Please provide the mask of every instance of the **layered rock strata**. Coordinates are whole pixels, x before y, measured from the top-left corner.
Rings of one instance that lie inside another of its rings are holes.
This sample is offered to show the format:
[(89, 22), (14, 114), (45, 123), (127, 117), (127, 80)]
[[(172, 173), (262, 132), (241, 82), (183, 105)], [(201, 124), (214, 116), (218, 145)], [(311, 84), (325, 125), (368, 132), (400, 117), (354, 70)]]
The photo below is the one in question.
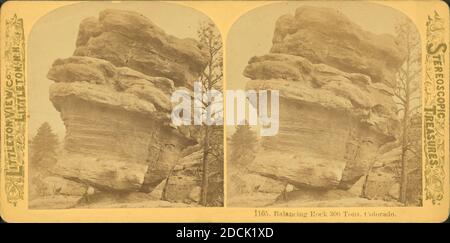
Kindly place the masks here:
[(283, 16), (277, 21), (271, 53), (251, 58), (243, 74), (250, 79), (247, 84), (247, 89), (256, 90), (280, 90), (280, 110), (279, 133), (275, 136), (262, 138), (262, 148), (249, 168), (252, 172), (302, 188), (332, 189), (337, 188), (348, 189), (367, 172), (375, 157), (380, 146), (395, 139), (399, 124), (395, 114), (396, 109), (391, 88), (395, 75), (395, 68), (401, 65), (404, 57), (402, 48), (397, 45), (394, 38), (388, 35), (377, 35), (364, 30), (336, 10), (325, 8), (299, 7), (294, 16)]
[(405, 48), (399, 45), (395, 38), (387, 34), (375, 34), (363, 29), (358, 25), (354, 23), (346, 16), (336, 9), (304, 6), (297, 9), (294, 15), (284, 15), (277, 20), (273, 39), (272, 53), (282, 53), (305, 57), (313, 63), (322, 63), (339, 69), (346, 72), (357, 73), (368, 75), (375, 82), (384, 82), (393, 83), (395, 79), (395, 74), (396, 70), (402, 63), (405, 56)]
[(192, 39), (180, 39), (167, 34), (145, 17), (133, 12), (117, 10), (105, 10), (100, 13), (99, 18), (87, 18), (81, 22), (75, 51), (72, 57), (56, 60), (48, 73), (48, 78), (56, 82), (50, 86), (50, 99), (55, 107), (60, 113), (66, 128), (64, 150), (53, 171), (58, 175), (96, 188), (102, 191), (150, 191), (164, 181), (181, 156), (181, 150), (198, 142), (186, 133), (186, 128), (180, 130), (170, 125), (171, 102), (170, 97), (176, 87), (190, 87), (191, 83), (204, 68), (207, 62), (207, 54), (200, 43)]
[(170, 78), (178, 86), (183, 86), (187, 83), (191, 83), (203, 70), (207, 62), (207, 52), (196, 40), (188, 38), (182, 39), (166, 34), (163, 30), (154, 24), (147, 17), (133, 12), (120, 10), (108, 9), (100, 12), (98, 19), (93, 17), (85, 19), (81, 22), (78, 36), (76, 44), (75, 56), (87, 56), (107, 60), (118, 67), (126, 66), (149, 76)]

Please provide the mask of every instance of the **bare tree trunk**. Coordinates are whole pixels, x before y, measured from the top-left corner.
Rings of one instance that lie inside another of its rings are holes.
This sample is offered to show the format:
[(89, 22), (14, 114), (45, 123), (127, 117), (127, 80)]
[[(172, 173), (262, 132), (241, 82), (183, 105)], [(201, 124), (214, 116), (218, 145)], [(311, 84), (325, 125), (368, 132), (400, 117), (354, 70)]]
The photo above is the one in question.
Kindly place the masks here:
[(359, 195), (360, 197), (367, 198), (367, 192), (368, 182), (369, 176), (371, 172), (373, 167), (373, 163), (372, 163), (369, 168), (366, 174), (367, 175), (364, 175), (365, 178), (363, 186), (362, 185), (361, 195)]
[[(409, 175), (408, 166), (408, 151), (410, 151), (410, 120), (413, 115), (415, 110), (420, 107), (411, 106), (413, 105), (412, 99), (420, 98), (420, 96), (415, 96), (417, 89), (419, 88), (414, 86), (418, 74), (420, 74), (420, 62), (420, 48), (420, 42), (417, 34), (415, 34), (415, 28), (413, 28), (410, 22), (403, 22), (398, 25), (397, 33), (401, 42), (404, 42), (406, 53), (406, 59), (403, 65), (399, 69), (397, 81), (397, 91), (394, 91), (396, 96), (400, 101), (396, 103), (401, 106), (397, 112), (403, 110), (402, 122), (401, 147), (401, 173), (399, 181), (400, 185), (399, 198), (400, 202), (406, 205), (407, 201), (408, 176)], [(419, 60), (419, 66), (416, 65)], [(416, 84), (420, 85), (420, 81)]]
[(401, 203), (406, 204), (407, 198), (407, 186), (408, 182), (407, 161), (406, 154), (408, 147), (408, 125), (409, 121), (410, 103), (410, 82), (409, 75), (410, 55), (409, 42), (407, 48), (408, 53), (406, 62), (405, 93), (404, 110), (404, 114), (402, 124), (402, 143), (401, 166), (401, 176), (399, 198)]
[(403, 120), (403, 125), (402, 144), (401, 165), (401, 174), (400, 189), (400, 193), (399, 198), (401, 203), (406, 204), (407, 196), (408, 172), (407, 174), (407, 160), (406, 156), (407, 148), (407, 125), (409, 117), (407, 114), (407, 109), (406, 107), (405, 114)]
[(201, 198), (201, 205), (206, 206), (207, 204), (208, 181), (208, 161), (207, 159), (209, 151), (209, 126), (205, 125), (205, 134), (203, 148), (203, 157), (202, 166), (203, 164), (202, 171), (202, 179)]
[(400, 192), (400, 202), (404, 204), (406, 204), (407, 184), (408, 182), (407, 178), (407, 174), (406, 169), (403, 169), (403, 167), (406, 167), (406, 160), (404, 155), (402, 155), (402, 168), (401, 175)]

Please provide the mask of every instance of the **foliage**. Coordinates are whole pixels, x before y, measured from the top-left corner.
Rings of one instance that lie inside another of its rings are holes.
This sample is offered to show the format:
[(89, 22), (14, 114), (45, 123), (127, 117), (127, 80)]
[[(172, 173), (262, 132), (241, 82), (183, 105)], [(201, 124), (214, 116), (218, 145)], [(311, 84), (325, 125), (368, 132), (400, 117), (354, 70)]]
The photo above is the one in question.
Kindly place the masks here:
[(237, 168), (242, 168), (246, 166), (250, 162), (254, 159), (253, 158), (257, 144), (257, 139), (256, 132), (252, 130), (250, 126), (247, 123), (246, 125), (238, 126), (235, 132), (232, 136), (230, 140), (230, 148), (231, 152), (230, 159), (230, 166)]
[[(223, 129), (218, 129), (222, 127), (204, 125), (202, 128), (203, 132), (202, 145), (203, 149), (202, 168), (201, 204), (205, 206), (215, 206), (223, 204)], [(202, 88), (205, 93), (213, 89), (222, 90), (223, 72), (222, 39), (219, 32), (212, 22), (202, 22), (197, 33), (200, 41), (206, 48), (208, 53), (208, 63), (205, 69), (200, 76), (198, 80), (202, 83)], [(202, 100), (203, 109), (207, 109), (212, 104), (211, 101), (206, 101)]]
[(30, 185), (29, 193), (30, 198), (44, 195), (46, 191), (46, 185), (42, 181), (43, 177), (44, 177), (50, 173), (50, 169), (54, 166), (57, 160), (57, 152), (59, 145), (58, 137), (53, 132), (50, 125), (45, 121), (39, 128), (35, 136), (30, 142), (29, 163), (29, 168), (30, 177), (29, 175)]
[(51, 126), (45, 121), (39, 128), (36, 134), (30, 143), (31, 143), (30, 150), (31, 150), (30, 155), (30, 166), (34, 169), (42, 170), (46, 170), (52, 167), (56, 162), (56, 155), (59, 144), (58, 138), (56, 134), (52, 130)]

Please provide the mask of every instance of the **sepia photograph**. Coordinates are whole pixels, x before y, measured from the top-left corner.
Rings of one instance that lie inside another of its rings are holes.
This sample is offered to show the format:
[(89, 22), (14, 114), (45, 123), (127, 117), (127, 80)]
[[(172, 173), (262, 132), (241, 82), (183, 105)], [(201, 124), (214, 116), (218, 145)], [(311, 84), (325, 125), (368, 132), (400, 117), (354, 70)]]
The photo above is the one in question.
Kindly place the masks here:
[(207, 87), (220, 87), (223, 79), (215, 77), (222, 72), (222, 42), (220, 34), (214, 24), (204, 14), (189, 8), (167, 3), (154, 2), (145, 4), (81, 3), (57, 9), (40, 19), (33, 28), (29, 42), (29, 103), (30, 107), (29, 130), (29, 208), (34, 209), (97, 208), (214, 207), (223, 206), (223, 129), (219, 127), (197, 126), (174, 126), (170, 121), (172, 92), (181, 88), (192, 90), (194, 81), (200, 81)]
[[(244, 125), (231, 127), (227, 133), (228, 193), (228, 205), (235, 207), (289, 207), (422, 206), (421, 111), (421, 42), (416, 26), (402, 13), (388, 7), (372, 3), (319, 2), (315, 3), (276, 3), (255, 9), (240, 17), (232, 27), (228, 36), (228, 72), (227, 87), (242, 88), (249, 90), (280, 90), (279, 133), (273, 136), (259, 136), (260, 126)], [(376, 18), (383, 20), (371, 21)]]
[(275, 226), (271, 223), (348, 222), (358, 223), (391, 222), (448, 222), (450, 194), (449, 138), (450, 14), (448, 5), (441, 0), (419, 1), (404, 0), (396, 1), (253, 1), (247, 0), (225, 1), (11, 1), (0, 4), (0, 222), (85, 223), (112, 222), (175, 224), (151, 229), (166, 239), (256, 239), (277, 238), (301, 231)]

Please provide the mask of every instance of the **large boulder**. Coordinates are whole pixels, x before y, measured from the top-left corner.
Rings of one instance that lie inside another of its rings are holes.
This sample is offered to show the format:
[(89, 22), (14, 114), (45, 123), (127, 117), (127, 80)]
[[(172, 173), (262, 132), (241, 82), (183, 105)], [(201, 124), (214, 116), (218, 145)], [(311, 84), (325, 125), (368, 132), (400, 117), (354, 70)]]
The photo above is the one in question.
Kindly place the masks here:
[(147, 171), (148, 165), (141, 163), (134, 163), (130, 161), (117, 159), (110, 157), (82, 155), (78, 153), (68, 153), (61, 156), (61, 158), (53, 170), (57, 174), (66, 178), (78, 180), (104, 190), (133, 190), (137, 191), (141, 188), (144, 181), (144, 177)]
[[(160, 183), (178, 159), (177, 154), (186, 146), (192, 143), (191, 139), (187, 138), (176, 129), (168, 126), (169, 120), (170, 104), (169, 91), (173, 89), (173, 82), (165, 78), (157, 78), (149, 77), (127, 68), (116, 68), (107, 61), (86, 57), (73, 57), (63, 60), (57, 60), (47, 76), (56, 82), (50, 87), (50, 98), (57, 110), (61, 112), (61, 116), (66, 127), (66, 134), (64, 146), (66, 153), (58, 165), (58, 172), (66, 177), (82, 179), (94, 184), (120, 190), (138, 190), (143, 184), (144, 175), (155, 178), (149, 182), (153, 187)], [(130, 172), (137, 178), (141, 178), (129, 184), (123, 177), (111, 177), (112, 182), (107, 182), (102, 176), (106, 171), (107, 163), (103, 166), (103, 161), (115, 161), (119, 164), (123, 164), (136, 171)], [(88, 178), (82, 178), (84, 172), (80, 172), (80, 168), (89, 168), (90, 172)], [(99, 75), (90, 75), (82, 70), (90, 68), (97, 71)], [(86, 161), (90, 161), (91, 165), (81, 166)], [(78, 168), (68, 169), (74, 167), (73, 161)], [(105, 74), (107, 69), (110, 76)], [(156, 174), (149, 173), (157, 170)], [(163, 156), (170, 153), (172, 156)]]
[(270, 89), (279, 90), (281, 98), (289, 101), (295, 106), (299, 107), (302, 103), (309, 104), (315, 108), (322, 108), (328, 110), (333, 110), (355, 119), (361, 123), (367, 123), (371, 128), (387, 135), (392, 135), (397, 127), (398, 123), (394, 114), (396, 109), (395, 104), (392, 98), (394, 92), (388, 86), (381, 83), (373, 83), (371, 78), (367, 75), (356, 73), (348, 73), (324, 64), (314, 64), (305, 58), (288, 54), (269, 54), (262, 56), (257, 56), (250, 59), (248, 65), (244, 71), (244, 75), (251, 79), (247, 84), (247, 89), (252, 89), (256, 90), (265, 89)]
[(282, 16), (277, 23), (271, 53), (251, 58), (244, 72), (245, 76), (249, 78), (246, 88), (250, 90), (280, 90), (279, 132), (276, 136), (262, 138), (260, 151), (248, 169), (253, 172), (280, 181), (289, 183), (297, 187), (323, 189), (349, 189), (369, 170), (381, 146), (396, 139), (399, 126), (396, 114), (396, 107), (390, 85), (393, 80), (394, 68), (400, 65), (404, 57), (403, 50), (395, 43), (394, 38), (387, 35), (376, 35), (362, 29), (340, 13), (326, 8), (302, 7), (296, 10), (295, 16)]
[(279, 132), (276, 136), (263, 138), (262, 143), (263, 151), (259, 152), (251, 166), (250, 170), (268, 177), (288, 182), (297, 186), (307, 185), (321, 188), (339, 187), (348, 188), (360, 178), (367, 170), (376, 153), (379, 146), (394, 139), (399, 124), (395, 117), (395, 107), (390, 89), (386, 85), (379, 83), (373, 83), (368, 76), (361, 74), (344, 72), (324, 64), (313, 64), (304, 58), (286, 54), (270, 54), (252, 58), (244, 73), (247, 77), (252, 78), (247, 84), (247, 89), (258, 90), (271, 89), (280, 91), (280, 125)]
[(50, 100), (60, 114), (66, 128), (66, 136), (64, 142), (64, 149), (53, 171), (56, 175), (106, 191), (139, 191), (150, 192), (164, 181), (181, 156), (181, 151), (197, 142), (192, 128), (178, 128), (170, 125), (171, 102), (170, 97), (176, 86), (190, 87), (191, 83), (206, 66), (207, 54), (200, 43), (192, 39), (181, 39), (167, 34), (145, 17), (137, 13), (119, 10), (103, 10), (98, 18), (88, 18), (82, 21), (78, 35), (77, 46), (73, 56), (55, 61), (47, 76), (53, 83), (50, 88)]
[(304, 57), (314, 63), (323, 63), (347, 72), (361, 73), (370, 76), (374, 82), (383, 82), (387, 84), (393, 84), (395, 81), (395, 74), (396, 70), (403, 62), (405, 55), (405, 49), (396, 40), (393, 36), (386, 34), (375, 34), (365, 30), (350, 20), (347, 16), (335, 9), (309, 6), (302, 6), (296, 10), (294, 15), (285, 15), (279, 18), (276, 24), (273, 40), (272, 53), (285, 53)]
[(81, 21), (78, 37), (76, 44), (75, 56), (89, 56), (107, 60), (118, 67), (129, 67), (135, 70), (150, 76), (165, 77), (174, 81), (177, 86), (184, 86), (191, 83), (196, 79), (206, 66), (208, 54), (205, 47), (195, 40), (187, 38), (181, 39), (167, 34), (160, 28), (154, 24), (147, 18), (142, 15), (135, 12), (111, 9), (108, 9), (100, 12), (98, 19), (92, 17)]

